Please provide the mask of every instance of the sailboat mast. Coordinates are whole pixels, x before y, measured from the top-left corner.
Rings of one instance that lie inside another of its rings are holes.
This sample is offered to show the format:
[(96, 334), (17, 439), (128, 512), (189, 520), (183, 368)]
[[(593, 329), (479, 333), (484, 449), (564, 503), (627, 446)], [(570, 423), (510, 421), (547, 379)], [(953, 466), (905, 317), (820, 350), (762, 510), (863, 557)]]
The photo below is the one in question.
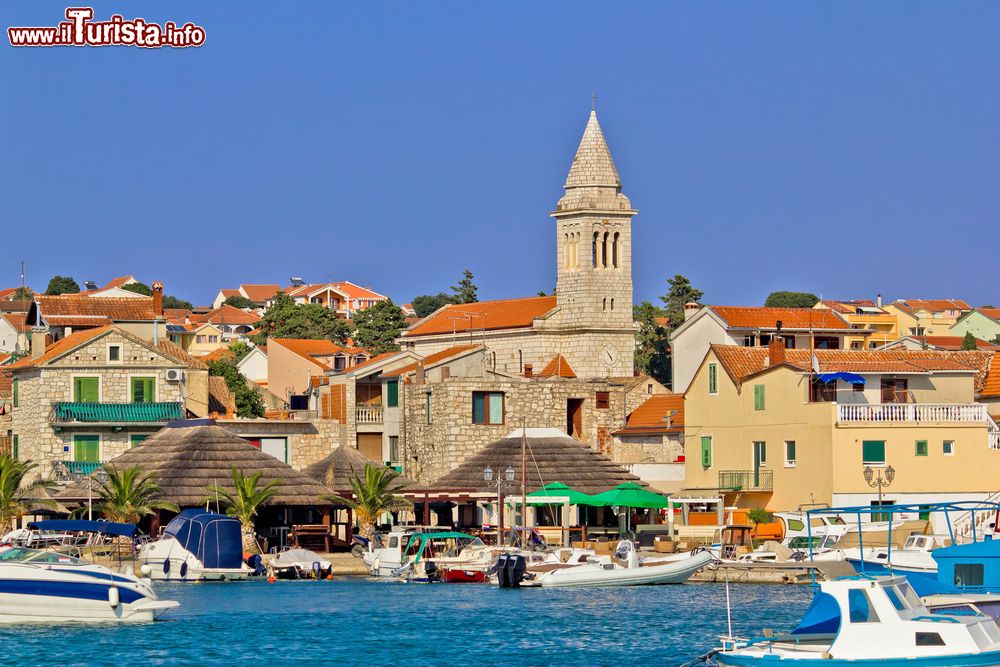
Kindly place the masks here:
[(522, 418), (521, 458), (521, 487), (522, 497), (521, 501), (522, 523), (522, 528), (527, 528), (526, 507), (526, 418)]

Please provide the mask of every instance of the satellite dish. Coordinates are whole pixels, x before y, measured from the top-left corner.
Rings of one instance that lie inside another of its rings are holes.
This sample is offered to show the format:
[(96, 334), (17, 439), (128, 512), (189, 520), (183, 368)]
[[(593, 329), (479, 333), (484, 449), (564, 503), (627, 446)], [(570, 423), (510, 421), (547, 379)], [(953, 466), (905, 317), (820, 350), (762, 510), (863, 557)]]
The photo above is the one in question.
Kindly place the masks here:
[(811, 361), (812, 363), (812, 369), (814, 373), (819, 374), (820, 372), (820, 366), (819, 361), (817, 355), (813, 352)]

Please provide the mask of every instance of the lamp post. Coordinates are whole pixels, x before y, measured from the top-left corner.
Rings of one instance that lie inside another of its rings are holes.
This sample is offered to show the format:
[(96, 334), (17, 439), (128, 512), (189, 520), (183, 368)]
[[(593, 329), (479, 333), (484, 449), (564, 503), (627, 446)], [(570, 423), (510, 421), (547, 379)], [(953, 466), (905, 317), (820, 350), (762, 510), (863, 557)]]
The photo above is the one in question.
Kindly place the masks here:
[(512, 466), (508, 466), (503, 475), (497, 474), (495, 476), (492, 467), (488, 467), (483, 470), (483, 477), (486, 482), (492, 485), (496, 484), (497, 492), (498, 522), (497, 527), (498, 534), (497, 539), (497, 547), (502, 546), (503, 537), (503, 498), (502, 494), (503, 488), (512, 486), (516, 472)]
[(93, 498), (93, 483), (95, 475), (102, 484), (107, 480), (107, 472), (102, 466), (86, 477), (88, 477), (88, 513), (87, 511), (88, 520), (92, 520)]
[(876, 468), (874, 469), (870, 466), (865, 466), (863, 470), (863, 475), (866, 482), (871, 488), (877, 488), (878, 498), (878, 506), (881, 508), (883, 504), (883, 488), (891, 485), (895, 477), (895, 469), (889, 464), (884, 470), (885, 474), (883, 478), (882, 468)]

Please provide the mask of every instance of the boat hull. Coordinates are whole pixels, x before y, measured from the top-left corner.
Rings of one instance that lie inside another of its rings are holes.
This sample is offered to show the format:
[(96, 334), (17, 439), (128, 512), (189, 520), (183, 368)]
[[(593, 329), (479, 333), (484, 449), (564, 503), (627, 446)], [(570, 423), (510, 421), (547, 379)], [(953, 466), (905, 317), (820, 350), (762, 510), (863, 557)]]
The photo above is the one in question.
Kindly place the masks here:
[(882, 659), (824, 659), (821, 654), (799, 657), (780, 656), (776, 654), (750, 655), (734, 653), (720, 653), (711, 657), (715, 664), (731, 667), (755, 667), (764, 666), (820, 663), (825, 667), (988, 667), (1000, 665), (1000, 651), (992, 651), (987, 653), (913, 658)]
[(606, 569), (602, 566), (586, 564), (552, 571), (541, 576), (536, 581), (536, 585), (547, 588), (560, 587), (598, 587), (679, 584), (688, 580), (694, 573), (714, 560), (711, 554), (704, 552), (693, 555), (682, 561), (675, 561), (661, 565), (625, 568)]
[(178, 606), (176, 602), (156, 599), (148, 589), (115, 575), (96, 572), (87, 572), (65, 576), (54, 570), (36, 571), (11, 572), (12, 576), (0, 578), (0, 623), (51, 622), (144, 622), (153, 621), (165, 611)]
[(453, 568), (444, 568), (441, 573), (441, 581), (447, 583), (485, 583), (489, 581), (489, 577), (485, 571), (481, 570), (455, 569)]

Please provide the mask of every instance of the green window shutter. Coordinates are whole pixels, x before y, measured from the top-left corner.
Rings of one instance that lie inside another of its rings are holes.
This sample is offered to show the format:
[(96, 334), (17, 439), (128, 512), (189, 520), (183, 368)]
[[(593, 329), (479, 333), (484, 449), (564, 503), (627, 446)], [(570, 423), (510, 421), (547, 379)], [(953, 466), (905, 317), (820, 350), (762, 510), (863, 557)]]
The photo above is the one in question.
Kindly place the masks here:
[(712, 466), (712, 440), (711, 436), (702, 436), (701, 441), (701, 459), (703, 467), (707, 468)]
[(150, 403), (155, 402), (155, 378), (149, 377), (133, 377), (131, 380), (131, 394), (132, 402), (137, 403)]
[(150, 436), (147, 434), (132, 434), (130, 437), (130, 447), (134, 447), (140, 444), (146, 440)]
[(708, 380), (709, 384), (709, 393), (713, 394), (717, 393), (718, 389), (717, 380), (717, 365), (714, 363), (710, 363), (708, 367), (709, 376)]
[(12, 455), (15, 460), (19, 459), (19, 436), (15, 433), (12, 437)]
[(398, 380), (387, 381), (387, 407), (398, 407)]
[(96, 435), (76, 435), (74, 438), (74, 461), (83, 462), (100, 462), (100, 438)]
[(12, 403), (13, 407), (19, 407), (19, 381), (15, 378), (12, 382), (12, 390), (13, 394), (12, 399)]
[(76, 377), (74, 380), (74, 402), (83, 403), (99, 403), (99, 378), (95, 377)]
[(494, 392), (489, 394), (489, 424), (504, 424), (504, 394), (501, 392)]
[(760, 384), (754, 386), (754, 410), (765, 410), (765, 386)]
[(474, 392), (472, 396), (472, 420), (474, 424), (481, 424), (486, 423), (486, 394), (481, 392)]
[(885, 441), (863, 441), (862, 446), (862, 453), (863, 463), (885, 463)]
[(924, 440), (918, 440), (915, 444), (915, 456), (928, 456), (928, 441)]

